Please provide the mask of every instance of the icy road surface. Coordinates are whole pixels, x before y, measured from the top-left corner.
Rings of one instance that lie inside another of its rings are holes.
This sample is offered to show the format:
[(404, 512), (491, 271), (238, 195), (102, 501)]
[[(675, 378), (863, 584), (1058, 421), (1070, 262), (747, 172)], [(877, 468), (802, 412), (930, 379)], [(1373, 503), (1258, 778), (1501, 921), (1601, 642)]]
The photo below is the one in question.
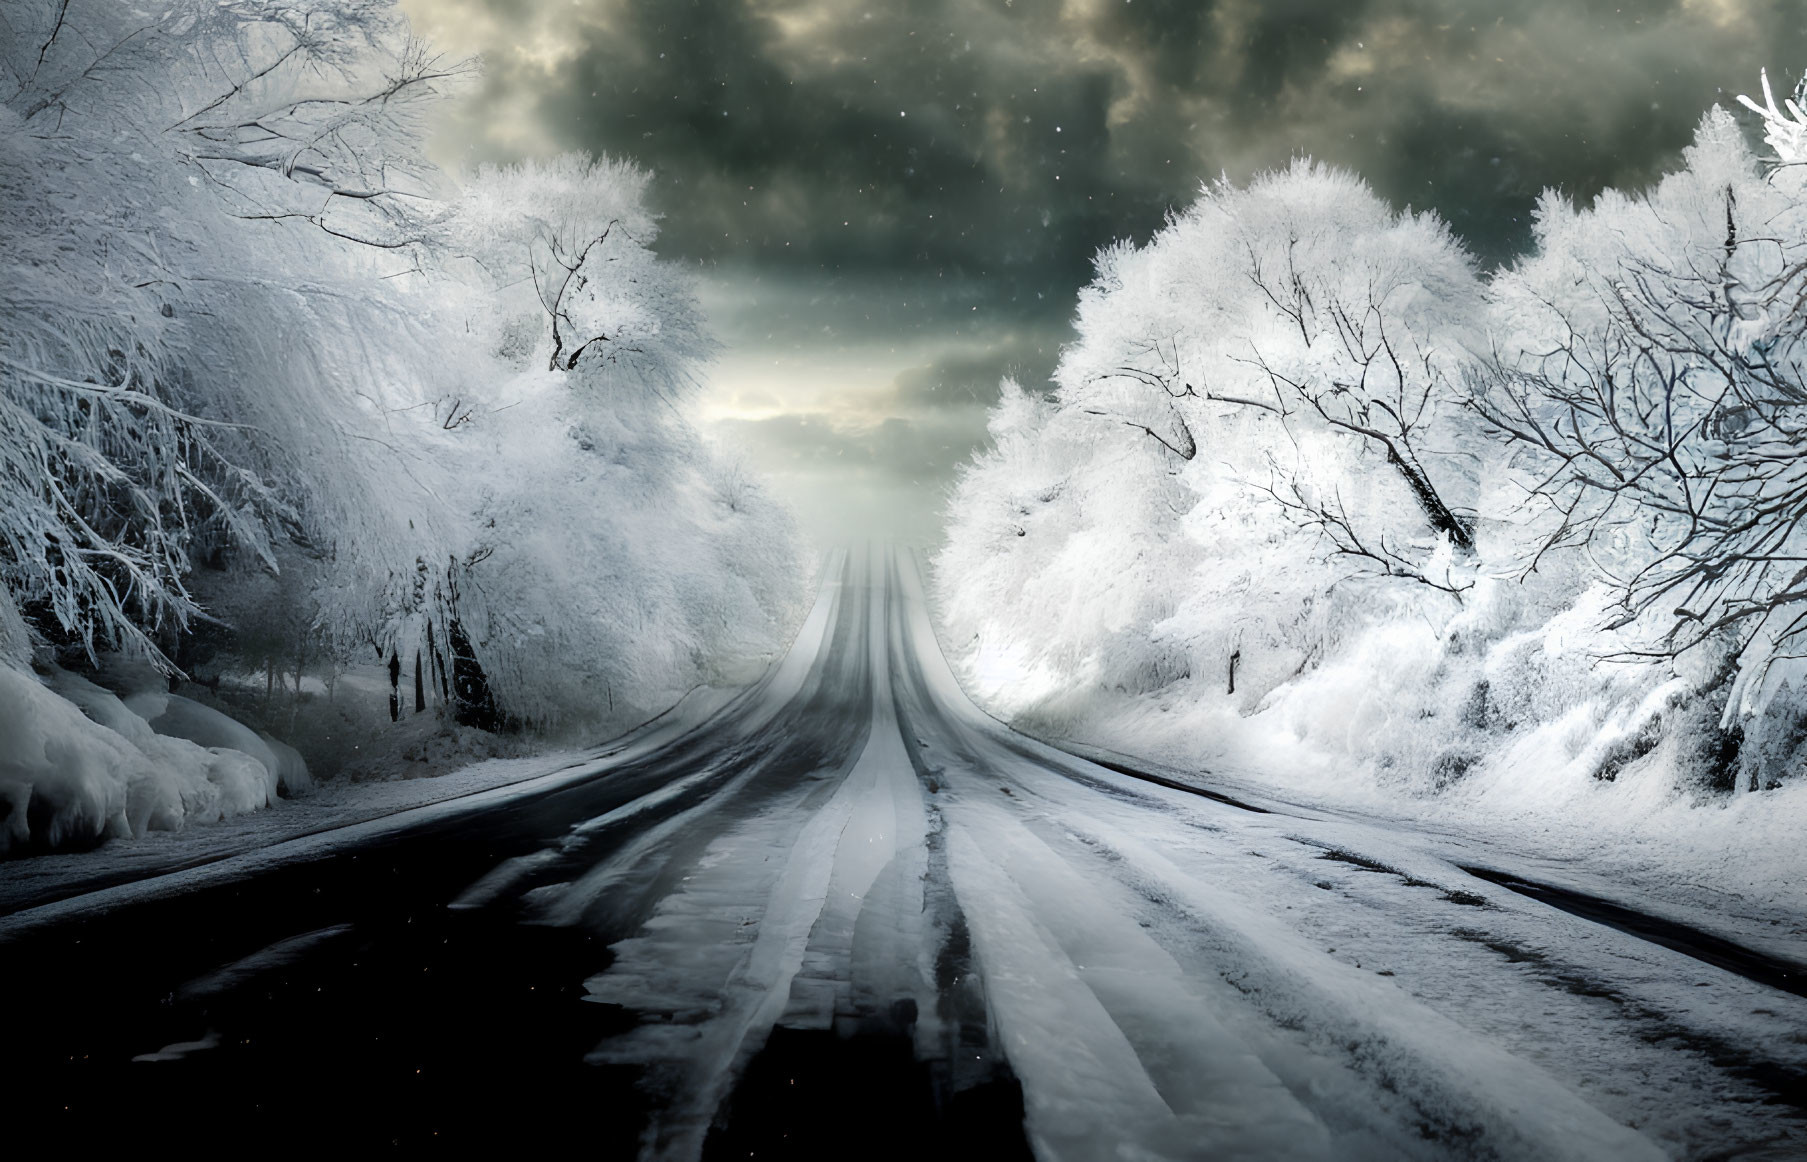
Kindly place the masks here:
[(8, 1122), (79, 1138), (257, 1133), (291, 1144), (572, 1146), (602, 1157), (1035, 1157), (1043, 1159), (1796, 1158), (1807, 1155), (1807, 986), (1789, 963), (1671, 925), (1552, 894), (1484, 868), (1472, 875), (1422, 837), (1369, 822), (1214, 796), (1079, 759), (1008, 730), (965, 699), (936, 644), (913, 561), (880, 548), (837, 558), (793, 650), (763, 681), (699, 725), (629, 737), (580, 772), (302, 842), (279, 858), (228, 860), (171, 883), (118, 888), (0, 923), (0, 990), (9, 1008), (9, 1058), (23, 1082)]

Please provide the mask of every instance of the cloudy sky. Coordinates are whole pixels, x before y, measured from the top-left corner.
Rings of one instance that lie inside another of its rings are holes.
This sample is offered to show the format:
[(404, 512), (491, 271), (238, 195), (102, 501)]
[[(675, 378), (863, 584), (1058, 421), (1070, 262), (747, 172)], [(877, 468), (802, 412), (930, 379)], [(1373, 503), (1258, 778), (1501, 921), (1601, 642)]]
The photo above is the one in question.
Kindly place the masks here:
[(1587, 198), (1605, 185), (1640, 186), (1671, 164), (1705, 108), (1754, 89), (1761, 65), (1791, 86), (1807, 60), (1807, 2), (1793, 0), (706, 0), (404, 0), (417, 28), (449, 51), (482, 54), (486, 72), (477, 94), (442, 127), (438, 150), (451, 162), (509, 159), (576, 148), (634, 158), (654, 172), (654, 199), (666, 215), (660, 251), (695, 266), (725, 355), (713, 370), (707, 412), (715, 432), (767, 471), (821, 541), (876, 534), (932, 540), (945, 483), (977, 442), (1000, 374), (1045, 383), (1096, 249), (1116, 238), (1143, 239), (1219, 174), (1238, 180), (1302, 153), (1357, 169), (1388, 199), (1441, 212), (1486, 263), (1508, 260), (1526, 240), (1528, 206), (1547, 185)]

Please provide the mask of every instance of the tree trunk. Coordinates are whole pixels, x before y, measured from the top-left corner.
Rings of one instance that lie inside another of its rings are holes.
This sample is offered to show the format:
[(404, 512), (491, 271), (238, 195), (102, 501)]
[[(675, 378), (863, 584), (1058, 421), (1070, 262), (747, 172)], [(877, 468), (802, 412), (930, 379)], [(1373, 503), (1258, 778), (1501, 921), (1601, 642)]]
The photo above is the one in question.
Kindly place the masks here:
[(1475, 546), (1472, 524), (1460, 518), (1445, 504), (1421, 469), (1398, 455), (1393, 449), (1388, 448), (1388, 462), (1393, 465), (1408, 485), (1421, 509), (1434, 530), (1447, 536), (1455, 549), (1466, 554), (1472, 554)]
[(294, 673), (295, 692), (288, 721), (288, 729), (292, 737), (298, 716), (302, 697), (302, 685), (307, 657), (305, 635), (298, 642)]
[(471, 643), (460, 622), (452, 619), (447, 628), (451, 657), (451, 667), (454, 719), (461, 724), (492, 732), (499, 732), (508, 728), (510, 723), (497, 706), (485, 675), (474, 653)]
[(434, 674), (442, 703), (450, 703), (451, 699), (448, 687), (445, 659), (437, 647), (435, 633), (430, 619), (427, 624), (427, 650), (431, 657)]
[(425, 704), (421, 655), (418, 651), (414, 660), (414, 712), (418, 714), (425, 709)]

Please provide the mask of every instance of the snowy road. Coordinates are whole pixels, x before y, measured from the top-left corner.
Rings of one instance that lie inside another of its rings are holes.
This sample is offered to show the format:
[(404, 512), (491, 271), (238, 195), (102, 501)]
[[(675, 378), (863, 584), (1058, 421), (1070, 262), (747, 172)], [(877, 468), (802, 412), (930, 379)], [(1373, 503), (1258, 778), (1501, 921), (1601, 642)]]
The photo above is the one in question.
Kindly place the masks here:
[(1807, 1153), (1807, 1002), (1784, 964), (1716, 959), (1713, 947), (1566, 910), (1461, 867), (1431, 838), (1360, 820), (1214, 797), (1097, 765), (1008, 731), (965, 699), (936, 644), (913, 562), (880, 549), (837, 558), (795, 647), (762, 683), (689, 732), (628, 739), (581, 779), (426, 818), (397, 832), (45, 926), (0, 945), (0, 979), (32, 1124), (126, 1136), (174, 1122), (335, 1142), (571, 1144), (605, 1156), (1253, 1159), (1800, 1157)]

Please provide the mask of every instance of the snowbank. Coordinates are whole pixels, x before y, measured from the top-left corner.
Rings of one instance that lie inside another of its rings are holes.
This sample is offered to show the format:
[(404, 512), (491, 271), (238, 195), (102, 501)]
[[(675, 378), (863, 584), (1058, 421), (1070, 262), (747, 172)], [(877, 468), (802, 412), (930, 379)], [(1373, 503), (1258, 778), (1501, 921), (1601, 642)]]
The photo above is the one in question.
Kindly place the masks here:
[[(1798, 840), (1807, 819), (1807, 783), (1770, 780), (1800, 765), (1786, 728), (1752, 726), (1738, 747), (1720, 730), (1711, 677), (1678, 674), (1669, 664), (1601, 662), (1600, 592), (1584, 593), (1566, 608), (1516, 607), (1511, 588), (1484, 584), (1465, 612), (1442, 627), (1387, 618), (1355, 634), (1320, 665), (1278, 685), (1251, 707), (1227, 693), (1219, 675), (1177, 682), (1150, 693), (1074, 687), (1026, 703), (1012, 699), (1013, 685), (991, 688), (976, 650), (966, 653), (963, 678), (988, 706), (1032, 733), (1090, 743), (1243, 784), (1295, 802), (1420, 821), (1444, 832), (1476, 834), (1530, 856), (1576, 862), (1639, 882), (1688, 881), (1705, 898), (1735, 896), (1768, 911), (1807, 912), (1807, 853)], [(1729, 794), (1729, 785), (1748, 786), (1754, 773), (1767, 789)]]
[(293, 794), (307, 789), (312, 785), (306, 767), (297, 751), (265, 734), (261, 734), (218, 711), (189, 699), (164, 692), (148, 691), (133, 693), (124, 700), (125, 708), (146, 722), (157, 734), (188, 740), (204, 747), (228, 749), (244, 753), (259, 761), (281, 792)]
[(75, 675), (58, 671), (46, 683), (18, 669), (0, 667), (0, 854), (90, 846), (108, 838), (177, 830), (192, 822), (212, 822), (269, 806), (283, 789), (298, 790), (307, 785), (306, 767), (291, 749), (270, 743), (224, 715), (175, 696), (132, 699), (157, 725), (111, 693)]

